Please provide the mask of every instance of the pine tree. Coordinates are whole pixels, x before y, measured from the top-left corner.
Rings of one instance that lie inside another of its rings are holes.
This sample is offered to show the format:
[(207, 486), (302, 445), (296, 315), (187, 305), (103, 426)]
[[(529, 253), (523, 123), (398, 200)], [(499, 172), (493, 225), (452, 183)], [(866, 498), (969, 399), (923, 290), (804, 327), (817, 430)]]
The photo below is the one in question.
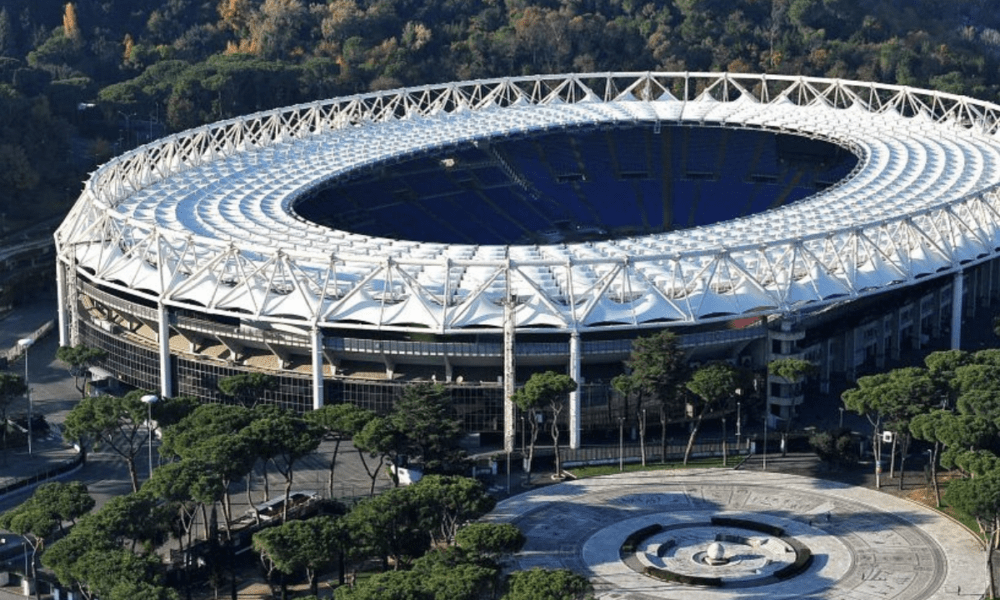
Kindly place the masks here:
[(75, 5), (72, 3), (66, 3), (63, 18), (63, 30), (65, 37), (76, 45), (82, 45), (83, 40), (78, 21)]
[(16, 41), (10, 17), (6, 7), (0, 7), (0, 57), (11, 57), (15, 55), (16, 51)]
[(130, 33), (126, 33), (123, 42), (123, 47), (124, 47), (122, 59), (124, 64), (129, 65), (133, 65), (132, 54), (135, 47), (135, 43)]

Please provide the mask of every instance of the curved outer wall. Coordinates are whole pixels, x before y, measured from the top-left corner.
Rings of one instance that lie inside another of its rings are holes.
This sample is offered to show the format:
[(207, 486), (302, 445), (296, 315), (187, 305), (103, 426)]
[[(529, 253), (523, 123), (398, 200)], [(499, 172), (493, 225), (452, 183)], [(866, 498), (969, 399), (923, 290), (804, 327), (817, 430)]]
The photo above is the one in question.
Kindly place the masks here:
[[(322, 404), (322, 375), (336, 364), (337, 347), (326, 339), (340, 330), (455, 335), (502, 333), (506, 321), (512, 334), (564, 331), (577, 339), (576, 363), (589, 352), (578, 334), (652, 328), (794, 314), (917, 284), (993, 258), (1000, 247), (1000, 107), (958, 96), (895, 86), (813, 78), (709, 73), (612, 73), (529, 77), (455, 83), (354, 96), (256, 114), (187, 131), (136, 149), (99, 168), (57, 233), (62, 343), (78, 342), (80, 324), (98, 296), (135, 314), (135, 323), (153, 329), (160, 374), (171, 372), (171, 336), (182, 320), (203, 315), (217, 330), (203, 332), (221, 339), (238, 358), (241, 345), (294, 348), (311, 357), (313, 405)], [(851, 176), (815, 196), (785, 208), (705, 227), (632, 238), (564, 245), (478, 246), (420, 243), (368, 237), (304, 222), (288, 209), (297, 198), (354, 169), (386, 164), (431, 149), (574, 127), (640, 122), (766, 129), (824, 139), (848, 149), (861, 159)], [(191, 322), (185, 340), (189, 352), (200, 345)], [(233, 330), (217, 332), (221, 321)]]

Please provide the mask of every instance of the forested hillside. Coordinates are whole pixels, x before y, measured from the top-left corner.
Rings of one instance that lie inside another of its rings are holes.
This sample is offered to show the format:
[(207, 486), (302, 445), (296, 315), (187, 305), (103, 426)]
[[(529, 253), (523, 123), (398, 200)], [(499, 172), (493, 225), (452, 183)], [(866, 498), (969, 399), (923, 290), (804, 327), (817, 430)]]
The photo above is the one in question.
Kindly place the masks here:
[(548, 72), (627, 70), (720, 70), (821, 75), (928, 87), (1000, 101), (1000, 10), (989, 0), (671, 0), (652, 2), (629, 0), (333, 0), (327, 2), (298, 0), (82, 0), (69, 4), (54, 0), (7, 0), (0, 5), (0, 215), (0, 232), (16, 230), (45, 216), (60, 214), (73, 202), (88, 171), (116, 153), (168, 133), (207, 122), (269, 108), (348, 93), (449, 80)]

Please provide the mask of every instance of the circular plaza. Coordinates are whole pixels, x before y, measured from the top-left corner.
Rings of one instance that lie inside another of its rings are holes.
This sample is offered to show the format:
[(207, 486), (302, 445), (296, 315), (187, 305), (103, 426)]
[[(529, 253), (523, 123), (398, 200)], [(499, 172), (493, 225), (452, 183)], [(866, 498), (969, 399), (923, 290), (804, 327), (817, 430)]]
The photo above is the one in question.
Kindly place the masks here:
[(701, 469), (681, 471), (657, 471), (592, 478), (545, 487), (503, 500), (489, 517), (494, 522), (511, 522), (523, 530), (528, 542), (514, 559), (517, 568), (567, 568), (591, 578), (597, 598), (634, 600), (755, 598), (923, 600), (983, 596), (987, 586), (984, 551), (974, 534), (934, 510), (889, 494), (830, 481), (778, 473)]

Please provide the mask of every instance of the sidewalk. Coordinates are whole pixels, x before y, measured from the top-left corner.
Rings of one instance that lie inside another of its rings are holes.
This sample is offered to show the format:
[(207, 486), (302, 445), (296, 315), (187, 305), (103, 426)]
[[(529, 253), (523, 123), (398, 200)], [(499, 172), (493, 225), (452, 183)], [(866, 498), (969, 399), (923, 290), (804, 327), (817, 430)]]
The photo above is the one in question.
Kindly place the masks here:
[(55, 430), (44, 437), (35, 437), (33, 444), (32, 453), (29, 455), (27, 448), (8, 449), (6, 453), (0, 452), (0, 512), (9, 509), (11, 504), (18, 504), (34, 489), (34, 485), (26, 485), (13, 490), (8, 488), (19, 483), (40, 477), (56, 468), (72, 464), (79, 456), (74, 448), (65, 446)]

